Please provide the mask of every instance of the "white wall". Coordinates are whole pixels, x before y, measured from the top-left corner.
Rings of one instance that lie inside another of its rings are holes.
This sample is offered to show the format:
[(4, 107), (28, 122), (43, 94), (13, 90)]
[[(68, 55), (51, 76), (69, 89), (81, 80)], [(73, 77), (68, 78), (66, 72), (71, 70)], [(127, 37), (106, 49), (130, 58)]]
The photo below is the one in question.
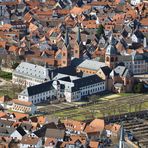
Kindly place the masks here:
[(23, 139), (22, 138), (22, 137), (18, 131), (17, 130), (13, 132), (10, 136), (11, 137), (14, 139), (17, 138), (19, 140)]

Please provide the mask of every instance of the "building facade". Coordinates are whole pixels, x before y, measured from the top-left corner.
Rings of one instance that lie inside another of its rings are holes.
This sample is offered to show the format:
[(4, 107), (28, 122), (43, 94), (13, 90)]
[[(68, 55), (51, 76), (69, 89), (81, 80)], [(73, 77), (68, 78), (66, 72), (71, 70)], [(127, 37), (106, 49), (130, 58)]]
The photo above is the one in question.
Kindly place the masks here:
[(67, 102), (77, 101), (84, 97), (85, 97), (102, 92), (106, 90), (106, 82), (96, 75), (88, 75), (90, 76), (80, 78), (80, 77), (67, 76), (60, 78), (57, 80), (55, 80), (47, 82), (37, 85), (31, 86), (25, 89), (18, 95), (18, 99), (22, 101), (33, 102), (31, 103), (35, 104), (47, 101), (51, 101), (56, 99), (60, 99), (59, 100), (64, 98)]
[(37, 65), (25, 62), (23, 62), (19, 64), (17, 68), (13, 71), (12, 78), (12, 82), (15, 84), (17, 84), (21, 86), (27, 86), (25, 87), (36, 85), (44, 82), (50, 80), (49, 75), (49, 71), (47, 67), (46, 68), (46, 64), (45, 67), (44, 67)]

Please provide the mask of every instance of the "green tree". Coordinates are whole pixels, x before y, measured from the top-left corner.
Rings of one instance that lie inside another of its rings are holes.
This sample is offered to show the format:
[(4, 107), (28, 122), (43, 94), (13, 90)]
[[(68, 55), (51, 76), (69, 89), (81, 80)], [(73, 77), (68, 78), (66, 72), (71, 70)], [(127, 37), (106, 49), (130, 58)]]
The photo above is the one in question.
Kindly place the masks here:
[(133, 90), (135, 93), (142, 93), (143, 91), (143, 84), (142, 83), (138, 83), (134, 85)]
[(100, 24), (97, 30), (96, 34), (97, 38), (100, 38), (101, 35), (104, 34), (104, 26), (101, 24)]
[(12, 69), (15, 69), (19, 64), (20, 63), (14, 62), (12, 65)]

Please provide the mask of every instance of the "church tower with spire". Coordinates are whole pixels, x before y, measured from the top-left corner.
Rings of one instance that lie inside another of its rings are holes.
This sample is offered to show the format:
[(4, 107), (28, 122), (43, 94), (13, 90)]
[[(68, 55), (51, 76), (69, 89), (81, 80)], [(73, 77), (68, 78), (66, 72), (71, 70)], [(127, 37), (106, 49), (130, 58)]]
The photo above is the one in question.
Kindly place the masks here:
[(74, 56), (75, 58), (79, 58), (82, 57), (83, 47), (83, 45), (81, 39), (80, 27), (78, 25), (77, 35), (76, 42), (74, 48)]
[(69, 40), (68, 30), (66, 29), (65, 37), (64, 44), (62, 49), (62, 53), (61, 66), (64, 67), (69, 66), (71, 63), (71, 48)]
[(115, 68), (117, 61), (118, 63), (117, 50), (115, 46), (116, 45), (116, 41), (112, 35), (111, 36), (109, 39), (109, 44), (106, 49), (105, 57), (105, 61), (106, 65), (110, 67), (111, 68)]

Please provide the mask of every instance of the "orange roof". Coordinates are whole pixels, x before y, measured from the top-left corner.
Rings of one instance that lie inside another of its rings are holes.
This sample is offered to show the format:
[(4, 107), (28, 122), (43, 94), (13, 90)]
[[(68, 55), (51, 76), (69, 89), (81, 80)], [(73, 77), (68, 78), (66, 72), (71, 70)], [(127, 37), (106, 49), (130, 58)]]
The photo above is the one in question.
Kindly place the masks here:
[(100, 129), (99, 129), (95, 127), (93, 127), (89, 125), (87, 125), (84, 131), (87, 133), (94, 133), (98, 132), (96, 133), (100, 132)]
[(47, 138), (45, 142), (44, 146), (52, 146), (49, 144), (53, 144), (53, 146), (56, 142), (56, 139), (54, 138)]
[(148, 16), (147, 18), (143, 18), (140, 22), (142, 25), (147, 26), (148, 26)]
[(95, 127), (99, 129), (101, 131), (103, 131), (105, 126), (104, 120), (102, 119), (94, 119), (89, 125), (93, 127)]
[(6, 113), (4, 112), (0, 112), (0, 118), (4, 117), (5, 115), (6, 117)]
[(64, 120), (64, 124), (66, 128), (71, 129), (75, 131), (83, 131), (86, 125), (86, 123), (73, 120)]
[(5, 47), (6, 43), (6, 41), (0, 41), (0, 47)]
[(30, 23), (29, 27), (29, 31), (32, 32), (38, 29), (39, 28), (35, 25), (31, 23)]
[(24, 19), (26, 22), (30, 22), (32, 19), (32, 17), (30, 13), (29, 12), (25, 14)]
[(17, 99), (13, 99), (13, 101), (16, 105), (17, 104), (24, 106), (32, 106), (32, 102), (28, 102), (19, 100)]
[(86, 143), (86, 137), (82, 136), (84, 137), (77, 135), (71, 135), (70, 138), (69, 144), (75, 144), (78, 139), (83, 145)]
[(85, 5), (82, 7), (83, 11), (85, 11), (91, 9), (91, 5)]
[(75, 7), (77, 6), (73, 7), (70, 11), (70, 13), (76, 15), (80, 15), (83, 11), (83, 9), (79, 7)]
[(20, 113), (16, 112), (14, 112), (12, 113), (16, 116), (14, 117), (19, 120), (20, 119), (27, 117), (28, 119), (29, 115), (27, 114)]
[(90, 141), (89, 146), (91, 148), (98, 148), (99, 144), (99, 142), (94, 141)]
[(4, 31), (5, 30), (9, 31), (9, 29), (13, 27), (12, 26), (11, 24), (5, 24), (1, 27), (0, 28), (0, 29)]
[(121, 125), (117, 124), (114, 124), (111, 129), (112, 132), (117, 133), (119, 132)]
[(13, 45), (13, 47), (12, 45), (9, 49), (10, 52), (18, 52), (18, 47), (17, 47)]

